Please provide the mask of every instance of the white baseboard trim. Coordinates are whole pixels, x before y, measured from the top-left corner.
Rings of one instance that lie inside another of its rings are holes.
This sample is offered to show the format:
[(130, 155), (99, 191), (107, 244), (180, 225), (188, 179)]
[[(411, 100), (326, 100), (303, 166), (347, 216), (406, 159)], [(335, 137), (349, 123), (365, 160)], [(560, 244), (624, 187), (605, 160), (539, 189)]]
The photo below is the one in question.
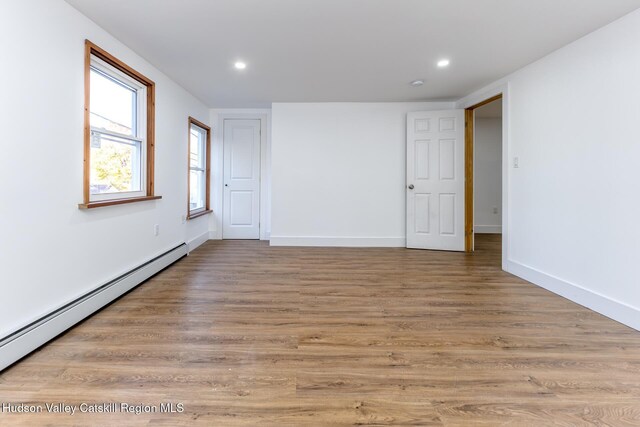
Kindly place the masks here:
[(270, 236), (270, 246), (306, 246), (329, 247), (406, 247), (406, 237), (332, 237), (292, 236)]
[(95, 312), (187, 254), (187, 247), (184, 243), (179, 246), (102, 286), (60, 309), (43, 317), (32, 324), (0, 340), (0, 371), (14, 363)]
[(210, 234), (212, 234), (208, 231), (192, 239), (187, 242), (187, 253), (188, 253), (194, 250), (201, 245), (210, 239)]
[(474, 228), (474, 233), (479, 234), (501, 234), (502, 232), (502, 226), (500, 225), (475, 225)]
[(577, 285), (547, 274), (536, 269), (514, 261), (510, 260), (507, 263), (508, 267), (507, 271), (528, 281), (603, 315), (632, 328), (640, 331), (640, 309), (628, 305)]

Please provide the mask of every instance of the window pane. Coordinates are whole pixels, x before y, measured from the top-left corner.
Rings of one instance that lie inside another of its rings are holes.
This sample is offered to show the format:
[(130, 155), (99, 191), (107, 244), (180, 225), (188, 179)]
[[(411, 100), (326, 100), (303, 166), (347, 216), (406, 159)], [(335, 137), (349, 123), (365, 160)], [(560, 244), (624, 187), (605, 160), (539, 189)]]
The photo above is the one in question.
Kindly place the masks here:
[(190, 133), (190, 167), (192, 168), (205, 169), (206, 158), (205, 153), (205, 135), (204, 131), (196, 126), (192, 125)]
[(91, 69), (90, 80), (90, 100), (91, 126), (126, 135), (136, 136), (136, 114), (137, 92), (133, 89), (123, 84), (117, 82), (113, 79), (94, 69)]
[(205, 208), (205, 171), (190, 170), (190, 210), (193, 210)]
[(92, 138), (90, 158), (91, 158), (91, 167), (90, 188), (91, 194), (98, 194), (137, 191), (141, 191), (141, 179), (139, 171), (141, 170), (141, 148), (140, 143), (127, 140), (123, 138), (117, 138), (93, 133)]

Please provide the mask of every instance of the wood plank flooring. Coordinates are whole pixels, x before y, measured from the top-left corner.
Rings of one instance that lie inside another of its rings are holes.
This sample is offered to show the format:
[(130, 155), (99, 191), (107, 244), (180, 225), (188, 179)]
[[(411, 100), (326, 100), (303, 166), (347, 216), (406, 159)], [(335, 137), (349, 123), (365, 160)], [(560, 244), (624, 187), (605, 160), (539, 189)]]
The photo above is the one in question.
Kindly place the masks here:
[(0, 402), (64, 402), (72, 405), (117, 402), (136, 404), (184, 403), (184, 413), (32, 414), (0, 414), (0, 425), (25, 426), (117, 425), (182, 426), (290, 425), (551, 426), (640, 426), (640, 333), (501, 271), (498, 236), (478, 236), (475, 255), (400, 249), (304, 248), (269, 247), (267, 243), (251, 241), (211, 241), (132, 292), (9, 369), (0, 374)]

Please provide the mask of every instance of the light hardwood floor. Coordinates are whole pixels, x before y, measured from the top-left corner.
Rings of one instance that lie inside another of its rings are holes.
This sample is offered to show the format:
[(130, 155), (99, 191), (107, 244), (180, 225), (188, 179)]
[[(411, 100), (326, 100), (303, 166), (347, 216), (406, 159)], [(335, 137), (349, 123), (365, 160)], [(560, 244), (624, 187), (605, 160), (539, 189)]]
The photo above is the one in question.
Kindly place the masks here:
[(478, 236), (477, 252), (473, 255), (400, 249), (274, 248), (256, 241), (210, 241), (184, 259), (0, 375), (0, 402), (65, 402), (69, 404), (115, 402), (159, 404), (163, 402), (184, 403), (185, 413), (43, 415), (0, 414), (0, 425), (156, 425), (160, 426), (309, 425), (533, 426), (640, 425), (640, 333), (501, 271), (499, 240), (494, 236)]

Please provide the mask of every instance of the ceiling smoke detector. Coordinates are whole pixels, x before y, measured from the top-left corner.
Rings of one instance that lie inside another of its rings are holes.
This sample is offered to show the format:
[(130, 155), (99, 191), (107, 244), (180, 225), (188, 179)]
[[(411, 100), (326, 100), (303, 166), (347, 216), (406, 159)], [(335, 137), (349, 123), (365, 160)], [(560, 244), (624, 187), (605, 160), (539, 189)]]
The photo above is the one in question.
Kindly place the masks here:
[(422, 80), (415, 80), (411, 82), (410, 85), (414, 87), (418, 87), (424, 85), (424, 81)]

